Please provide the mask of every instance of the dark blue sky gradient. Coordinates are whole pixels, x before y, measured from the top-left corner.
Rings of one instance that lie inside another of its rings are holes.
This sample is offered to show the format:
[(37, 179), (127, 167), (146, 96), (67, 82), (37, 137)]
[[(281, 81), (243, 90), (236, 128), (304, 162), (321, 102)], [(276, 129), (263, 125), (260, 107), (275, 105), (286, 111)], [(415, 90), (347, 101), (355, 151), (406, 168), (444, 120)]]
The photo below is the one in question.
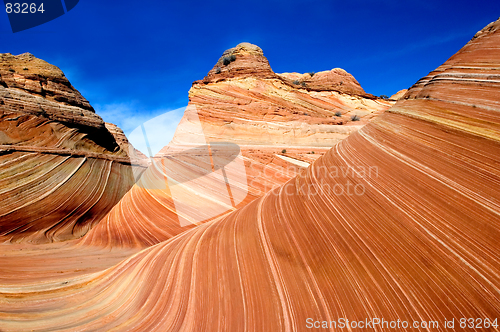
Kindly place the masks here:
[(0, 52), (17, 54), (29, 52), (61, 68), (72, 83), (108, 121), (124, 125), (118, 117), (122, 116), (131, 119), (138, 114), (145, 119), (170, 109), (185, 106), (192, 81), (202, 78), (213, 66), (224, 50), (244, 41), (260, 45), (275, 72), (299, 72), (320, 71), (340, 67), (353, 74), (367, 92), (377, 95), (390, 95), (412, 84), (445, 61), (458, 50), (480, 29), (500, 16), (500, 1), (437, 1), (371, 0), (325, 1), (315, 0), (215, 1), (113, 1), (81, 0), (75, 8), (63, 16), (36, 28), (14, 34), (10, 30), (6, 13), (0, 14)]

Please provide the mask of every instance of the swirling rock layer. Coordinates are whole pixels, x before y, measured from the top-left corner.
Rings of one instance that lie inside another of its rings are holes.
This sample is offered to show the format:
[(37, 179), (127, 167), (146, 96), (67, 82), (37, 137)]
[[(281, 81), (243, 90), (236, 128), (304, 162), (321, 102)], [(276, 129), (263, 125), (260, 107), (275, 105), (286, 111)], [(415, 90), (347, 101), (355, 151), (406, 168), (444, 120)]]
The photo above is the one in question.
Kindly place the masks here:
[[(314, 74), (300, 74), (296, 73), (274, 74), (260, 47), (243, 42), (234, 48), (227, 50), (203, 80), (194, 82), (189, 94), (189, 104), (191, 109), (195, 109), (203, 128), (203, 134), (207, 141), (228, 141), (243, 145), (253, 145), (312, 146), (331, 147), (391, 106), (391, 102), (380, 99), (366, 93), (352, 75), (339, 68)], [(193, 132), (189, 129), (193, 118), (186, 113), (176, 132), (173, 142), (179, 144), (193, 141)]]
[(394, 100), (398, 100), (402, 98), (403, 96), (404, 98), (404, 96), (408, 90), (409, 89), (403, 89), (399, 91), (395, 94), (390, 97), (390, 99)]
[(110, 124), (111, 131), (83, 97), (72, 86), (59, 69), (29, 54), (16, 55), (0, 54), (0, 189), (0, 241), (27, 241), (37, 243), (66, 240), (81, 237), (112, 208), (134, 183), (128, 153), (128, 142), (120, 129)]
[[(274, 74), (260, 47), (251, 44), (243, 43), (225, 52), (215, 66), (202, 81), (195, 82), (189, 93), (190, 102), (171, 142), (157, 157), (158, 163), (167, 150), (171, 154), (197, 142), (201, 144), (219, 142), (231, 142), (239, 145), (242, 154), (235, 161), (244, 165), (246, 174), (236, 175), (231, 184), (238, 192), (248, 191), (248, 195), (235, 205), (228, 201), (222, 177), (209, 174), (212, 170), (206, 167), (210, 160), (206, 160), (199, 154), (172, 164), (169, 168), (170, 174), (184, 174), (183, 191), (174, 193), (170, 189), (160, 190), (146, 186), (135, 186), (85, 239), (83, 243), (104, 246), (144, 247), (159, 243), (190, 229), (200, 222), (218, 218), (245, 205), (293, 177), (324, 153), (332, 146), (360, 128), (389, 107), (392, 103), (366, 94), (354, 77), (341, 69), (313, 74)], [(166, 183), (165, 174), (160, 169), (164, 166), (153, 165), (144, 177), (150, 177), (149, 182)], [(197, 178), (202, 176), (207, 178), (199, 183), (185, 183), (186, 177)], [(175, 197), (184, 197), (185, 204), (176, 205)], [(193, 207), (185, 207), (191, 201), (195, 202)], [(357, 122), (351, 119), (353, 115), (358, 115)]]
[[(447, 331), (443, 320), (458, 319), (472, 317), (494, 320), (500, 316), (500, 170), (497, 163), (500, 150), (499, 96), (500, 87), (494, 75), (482, 76), (480, 83), (458, 77), (442, 79), (420, 81), (394, 108), (338, 144), (300, 175), (224, 218), (200, 225), (178, 236), (143, 251), (107, 270), (43, 284), (28, 284), (0, 287), (0, 324), (5, 331), (43, 331), (308, 331), (306, 320), (332, 321), (341, 318), (357, 321), (378, 317), (387, 321), (438, 321), (438, 328), (397, 328), (401, 331), (429, 330)], [(443, 67), (465, 76), (496, 71), (500, 66), (500, 20), (483, 30)], [(433, 89), (429, 99), (427, 89)], [(388, 330), (380, 326), (374, 330)]]
[[(167, 181), (160, 157), (155, 163), (161, 167), (152, 166), (143, 174), (139, 183), (133, 186), (110, 212), (82, 239), (80, 243), (100, 247), (146, 247), (160, 243), (192, 228), (200, 223), (218, 219), (240, 208), (303, 171), (311, 163), (328, 150), (315, 148), (315, 154), (298, 149), (288, 149), (286, 155), (281, 152), (281, 148), (259, 147), (254, 148), (242, 147), (241, 154), (234, 162), (239, 163), (245, 168), (245, 174), (228, 174), (232, 177), (231, 186), (232, 194), (244, 197), (238, 204), (228, 203), (226, 186), (220, 174), (212, 173), (210, 166), (202, 163), (203, 159), (196, 155), (184, 160), (178, 157), (169, 167), (168, 174), (179, 174), (187, 180), (203, 177), (203, 180), (197, 182), (189, 181), (183, 184), (184, 190), (173, 194), (167, 184), (166, 188), (156, 188), (156, 184), (163, 184)], [(179, 195), (185, 203), (193, 202), (192, 210), (187, 207), (179, 209), (173, 197), (179, 199)], [(172, 145), (168, 147), (170, 152), (180, 147)]]

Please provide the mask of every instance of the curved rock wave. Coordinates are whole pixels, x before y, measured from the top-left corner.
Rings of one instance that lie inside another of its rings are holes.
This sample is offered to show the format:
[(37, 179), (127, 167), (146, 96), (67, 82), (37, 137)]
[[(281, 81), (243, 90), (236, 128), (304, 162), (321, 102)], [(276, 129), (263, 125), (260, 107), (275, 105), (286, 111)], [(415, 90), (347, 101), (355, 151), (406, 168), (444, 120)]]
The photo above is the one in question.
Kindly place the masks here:
[[(375, 98), (365, 93), (354, 77), (341, 69), (311, 74), (274, 74), (260, 47), (247, 43), (243, 43), (226, 51), (204, 80), (195, 82), (189, 92), (189, 104), (171, 142), (156, 155), (153, 164), (143, 176), (146, 185), (136, 185), (98, 225), (83, 239), (81, 243), (112, 247), (147, 247), (167, 240), (198, 224), (219, 218), (245, 205), (295, 176), (330, 148), (389, 108), (393, 102)], [(235, 162), (243, 167), (226, 170), (226, 174), (211, 168), (210, 163), (212, 157), (200, 150), (188, 158), (180, 157), (179, 151), (223, 142), (237, 145), (241, 152)], [(142, 136), (149, 124), (155, 127), (165, 119), (160, 116), (138, 131), (138, 136)], [(162, 130), (152, 130), (148, 140), (156, 143), (155, 133)], [(167, 179), (178, 178), (182, 184), (178, 185)], [(152, 183), (157, 183), (165, 188), (158, 188)], [(230, 194), (226, 189), (226, 185), (230, 185)], [(225, 182), (226, 175), (231, 179)], [(188, 179), (199, 179), (193, 182)]]
[(0, 202), (0, 242), (23, 242), (42, 243), (67, 240), (81, 237), (107, 213), (133, 185), (134, 181), (131, 168), (131, 161), (128, 152), (128, 141), (118, 127), (106, 123), (98, 116), (85, 98), (74, 89), (59, 69), (29, 54), (18, 55), (0, 54)]
[[(344, 318), (357, 322), (376, 317), (389, 321), (438, 321), (440, 325), (435, 330), (445, 331), (444, 320), (478, 317), (492, 320), (500, 316), (500, 185), (500, 170), (498, 166), (500, 127), (491, 108), (498, 112), (499, 86), (487, 79), (480, 85), (458, 80), (452, 84), (437, 80), (419, 83), (405, 95), (412, 96), (420, 89), (432, 89), (441, 96), (439, 103), (425, 95), (400, 100), (393, 111), (385, 114), (338, 144), (300, 175), (224, 218), (203, 224), (137, 254), (108, 270), (71, 279), (66, 282), (18, 287), (0, 287), (0, 320), (5, 330), (73, 331), (80, 330), (174, 331), (304, 331), (308, 319), (330, 322)], [(483, 30), (455, 56), (452, 68), (483, 71), (500, 68), (500, 20)], [(466, 99), (476, 107), (456, 103)], [(411, 327), (398, 330), (416, 330)]]

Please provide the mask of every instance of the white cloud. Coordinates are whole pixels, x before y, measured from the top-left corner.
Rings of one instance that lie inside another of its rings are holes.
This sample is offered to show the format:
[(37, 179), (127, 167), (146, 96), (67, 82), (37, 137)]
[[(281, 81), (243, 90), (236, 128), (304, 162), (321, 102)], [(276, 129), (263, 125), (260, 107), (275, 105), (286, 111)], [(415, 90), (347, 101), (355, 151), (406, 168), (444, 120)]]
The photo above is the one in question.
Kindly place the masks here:
[(139, 111), (137, 107), (134, 103), (112, 103), (114, 104), (95, 105), (96, 113), (102, 117), (104, 121), (113, 123), (122, 129), (127, 137), (134, 146), (146, 155), (150, 155), (148, 149), (142, 139), (137, 139), (139, 132), (142, 136), (142, 131), (141, 126), (150, 120), (154, 120), (155, 126), (148, 125), (147, 134), (152, 154), (154, 155), (162, 148), (170, 142), (181, 119), (184, 113), (185, 107), (173, 110), (165, 109), (160, 109), (148, 111)]
[(146, 155), (151, 157), (155, 155), (165, 146), (171, 141), (175, 133), (177, 127), (184, 113), (185, 108), (186, 107), (166, 112), (155, 117), (143, 123), (140, 123), (128, 136), (128, 137), (133, 146)]

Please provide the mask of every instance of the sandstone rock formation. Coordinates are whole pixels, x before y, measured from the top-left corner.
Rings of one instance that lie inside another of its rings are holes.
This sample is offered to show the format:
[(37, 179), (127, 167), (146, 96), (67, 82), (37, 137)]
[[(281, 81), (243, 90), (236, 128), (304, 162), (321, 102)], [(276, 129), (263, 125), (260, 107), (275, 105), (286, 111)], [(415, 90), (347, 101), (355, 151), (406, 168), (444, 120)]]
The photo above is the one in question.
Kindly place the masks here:
[[(498, 165), (500, 150), (500, 87), (495, 69), (500, 66), (500, 20), (484, 29), (449, 61), (408, 90), (410, 98), (400, 100), (394, 108), (338, 144), (300, 175), (222, 219), (200, 225), (169, 240), (140, 252), (112, 268), (52, 283), (4, 285), (0, 289), (0, 326), (6, 331), (54, 331), (111, 330), (126, 331), (306, 331), (307, 318), (328, 322), (342, 318), (360, 322), (375, 317), (389, 321), (439, 321), (439, 328), (419, 327), (420, 331), (431, 330), (446, 331), (443, 321), (468, 317), (481, 317), (493, 320), (500, 315), (500, 201), (500, 171)], [(345, 188), (348, 183), (363, 191), (357, 195), (339, 194), (336, 188)], [(372, 175), (360, 171), (371, 166), (378, 169)], [(414, 331), (411, 327), (399, 327), (398, 331)]]
[[(55, 66), (35, 57), (31, 53), (26, 53), (16, 56), (9, 53), (0, 54), (0, 59), (1, 85), (6, 88), (16, 88), (44, 98), (51, 101), (56, 101), (66, 105), (75, 106), (93, 113), (93, 109), (87, 100), (77, 91), (73, 88), (61, 70)], [(71, 114), (59, 114), (63, 117), (73, 115)], [(78, 119), (89, 122), (90, 119), (80, 118)]]
[[(135, 186), (100, 223), (83, 239), (83, 243), (111, 246), (144, 247), (156, 244), (190, 229), (200, 222), (212, 221), (245, 205), (293, 177), (337, 143), (387, 109), (392, 103), (365, 93), (353, 76), (340, 68), (314, 74), (275, 74), (258, 46), (246, 42), (226, 51), (203, 80), (194, 82), (189, 94), (189, 104), (171, 143), (156, 155), (157, 161), (144, 176), (148, 183), (166, 183), (166, 171), (173, 177), (182, 178), (182, 186), (161, 190), (149, 187)], [(242, 195), (239, 200), (230, 202), (224, 194), (226, 185), (222, 174), (212, 174), (209, 156), (205, 161), (201, 152), (187, 158), (180, 158), (181, 151), (209, 143), (230, 142), (240, 145), (241, 153), (235, 161), (245, 166), (246, 174), (236, 175), (231, 181), (234, 190)], [(206, 177), (198, 183), (187, 181), (187, 177), (197, 178)], [(175, 155), (176, 162), (167, 162), (166, 155)], [(183, 202), (176, 205), (174, 197), (185, 197)], [(352, 121), (351, 116), (359, 116), (359, 121)], [(302, 83), (295, 84), (296, 79)]]
[[(500, 151), (500, 88), (497, 70), (500, 66), (500, 20), (489, 25), (444, 64), (414, 85), (394, 107), (335, 146), (292, 180), (226, 216), (194, 227), (179, 235), (140, 252), (128, 249), (100, 250), (97, 243), (85, 243), (58, 253), (60, 258), (81, 251), (109, 258), (94, 269), (85, 261), (86, 272), (69, 271), (68, 264), (62, 269), (67, 278), (62, 279), (45, 267), (26, 267), (41, 254), (30, 251), (27, 256), (11, 250), (10, 257), (20, 257), (26, 272), (21, 281), (11, 279), (21, 274), (22, 267), (9, 271), (0, 266), (0, 327), (7, 331), (306, 331), (308, 318), (328, 322), (344, 318), (357, 322), (376, 317), (389, 321), (411, 322), (439, 321), (439, 328), (420, 327), (416, 329), (446, 331), (443, 321), (454, 319), (456, 328), (460, 318), (481, 317), (493, 320), (500, 316), (500, 200), (500, 170), (498, 166)], [(143, 202), (149, 204), (148, 193), (141, 193), (143, 198), (131, 199), (124, 208)], [(121, 255), (130, 255), (120, 263), (109, 267)], [(126, 237), (138, 230), (123, 233), (123, 242), (133, 240)], [(396, 328), (400, 331), (414, 331), (413, 326)], [(69, 257), (75, 269), (80, 261)], [(12, 261), (0, 256), (0, 262)]]
[(409, 90), (407, 89), (403, 89), (399, 91), (395, 94), (390, 97), (391, 100), (398, 100), (402, 98), (406, 93)]
[(0, 241), (27, 241), (37, 243), (72, 239), (83, 235), (109, 211), (129, 189), (133, 183), (127, 147), (128, 142), (120, 129), (112, 125), (109, 131), (104, 122), (94, 111), (86, 99), (74, 88), (58, 68), (27, 53), (18, 56), (0, 54), (0, 201)]
[(335, 91), (345, 93), (345, 94), (362, 96), (371, 99), (376, 99), (376, 97), (370, 94), (365, 93), (365, 92), (361, 86), (353, 76), (341, 68), (335, 68), (329, 71), (323, 71), (315, 73), (314, 72), (302, 74), (298, 73), (286, 73), (278, 74), (281, 78), (294, 85), (299, 85), (310, 91)]
[[(194, 82), (189, 94), (190, 105), (194, 106), (203, 127), (203, 132), (208, 141), (229, 141), (244, 145), (318, 146), (331, 147), (393, 104), (366, 93), (352, 75), (339, 68), (314, 74), (300, 74), (294, 73), (274, 74), (260, 47), (247, 43), (242, 43), (234, 48), (227, 50), (203, 80)], [(177, 131), (173, 142), (179, 144), (192, 140), (192, 134), (189, 129), (190, 114), (186, 114)], [(360, 121), (350, 120), (355, 114)]]

